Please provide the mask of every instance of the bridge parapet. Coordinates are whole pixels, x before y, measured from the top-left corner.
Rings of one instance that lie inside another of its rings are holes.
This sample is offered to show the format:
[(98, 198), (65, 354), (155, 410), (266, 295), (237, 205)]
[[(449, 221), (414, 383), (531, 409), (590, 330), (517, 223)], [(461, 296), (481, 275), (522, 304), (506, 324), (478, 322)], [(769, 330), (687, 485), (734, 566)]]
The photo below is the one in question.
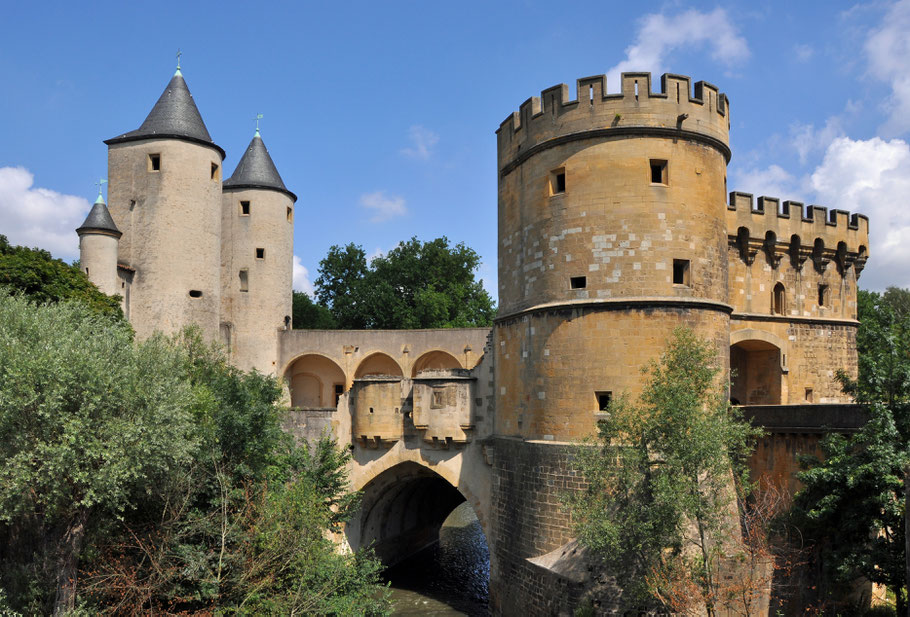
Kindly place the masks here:
[(413, 381), (413, 419), (415, 428), (423, 432), (423, 440), (428, 443), (449, 445), (451, 443), (464, 444), (470, 441), (470, 435), (474, 428), (473, 415), (475, 380), (470, 371), (457, 369), (422, 371)]

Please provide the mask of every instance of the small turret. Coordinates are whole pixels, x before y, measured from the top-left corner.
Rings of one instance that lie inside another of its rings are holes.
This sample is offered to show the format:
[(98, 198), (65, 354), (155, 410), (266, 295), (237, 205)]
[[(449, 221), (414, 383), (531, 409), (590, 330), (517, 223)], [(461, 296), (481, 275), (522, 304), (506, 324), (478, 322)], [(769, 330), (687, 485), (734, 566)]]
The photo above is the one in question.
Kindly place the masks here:
[(105, 294), (112, 295), (119, 293), (117, 270), (118, 243), (122, 234), (113, 221), (99, 187), (99, 194), (85, 221), (76, 231), (80, 239), (80, 264), (89, 279)]
[(275, 341), (277, 330), (286, 328), (291, 316), (293, 260), (293, 218), (296, 195), (286, 188), (260, 136), (257, 117), (257, 129), (232, 176), (223, 183), (222, 212), (222, 338), (229, 348), (233, 362), (242, 369), (255, 368), (265, 373), (276, 372), (277, 347), (265, 345), (264, 341)]

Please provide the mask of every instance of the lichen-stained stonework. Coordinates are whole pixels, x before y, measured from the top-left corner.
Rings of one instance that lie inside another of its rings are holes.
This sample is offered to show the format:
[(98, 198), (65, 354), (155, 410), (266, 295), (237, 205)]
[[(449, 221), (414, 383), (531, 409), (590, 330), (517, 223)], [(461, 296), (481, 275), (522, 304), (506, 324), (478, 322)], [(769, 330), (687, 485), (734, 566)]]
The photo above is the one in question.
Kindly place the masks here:
[(573, 464), (581, 441), (592, 434), (612, 398), (640, 394), (643, 366), (660, 356), (675, 328), (687, 327), (714, 346), (723, 377), (731, 377), (730, 399), (769, 431), (750, 461), (753, 474), (792, 492), (799, 453), (814, 452), (824, 430), (856, 431), (863, 417), (838, 387), (837, 371), (856, 376), (857, 281), (870, 253), (865, 216), (726, 190), (731, 105), (714, 85), (665, 74), (655, 88), (648, 73), (625, 73), (612, 94), (603, 76), (578, 79), (574, 100), (564, 83), (527, 100), (497, 129), (499, 311), (493, 328), (393, 331), (292, 330), (290, 326), (294, 223), (307, 211), (295, 211), (296, 196), (286, 188), (257, 131), (233, 175), (222, 183), (223, 151), (212, 142), (179, 69), (140, 129), (109, 140), (109, 206), (101, 200), (80, 229), (83, 265), (94, 282), (123, 296), (125, 312), (140, 338), (197, 324), (208, 339), (222, 341), (236, 366), (278, 375), (286, 389), (286, 429), (303, 441), (328, 433), (352, 450), (351, 483), (363, 493), (363, 506), (339, 538), (355, 549), (372, 544), (387, 563), (394, 563), (433, 541), (452, 506), (465, 499), (473, 505), (491, 549), (491, 612), (506, 615), (571, 613), (584, 589), (584, 577), (562, 566), (572, 553), (573, 525), (562, 505), (564, 494), (586, 486)]

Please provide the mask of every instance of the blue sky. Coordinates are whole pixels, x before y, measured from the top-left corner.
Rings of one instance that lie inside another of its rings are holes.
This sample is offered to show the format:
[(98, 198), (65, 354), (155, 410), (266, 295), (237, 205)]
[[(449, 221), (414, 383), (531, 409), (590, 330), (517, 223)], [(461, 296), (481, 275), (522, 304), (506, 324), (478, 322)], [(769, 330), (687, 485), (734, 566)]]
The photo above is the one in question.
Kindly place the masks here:
[(298, 194), (295, 239), (295, 287), (307, 290), (328, 247), (355, 241), (373, 256), (414, 235), (427, 240), (443, 235), (473, 247), (484, 259), (479, 274), (496, 297), (496, 184), (495, 129), (523, 100), (553, 85), (584, 76), (628, 70), (681, 73), (717, 84), (731, 100), (733, 158), (728, 173), (730, 189), (862, 212), (871, 217), (871, 258), (859, 283), (870, 290), (910, 283), (910, 0), (858, 4), (831, 2), (620, 3), (602, 2), (417, 2), (279, 3), (262, 6), (229, 2), (7, 3), (0, 52), (4, 88), (0, 100), (0, 231), (15, 243), (40, 246), (67, 260), (78, 257), (75, 232), (96, 194), (95, 181), (107, 174), (105, 139), (138, 128), (174, 72), (176, 50), (181, 48), (183, 73), (214, 141), (226, 150), (225, 173), (231, 174), (253, 133), (255, 114), (263, 113), (262, 135), (288, 188)]

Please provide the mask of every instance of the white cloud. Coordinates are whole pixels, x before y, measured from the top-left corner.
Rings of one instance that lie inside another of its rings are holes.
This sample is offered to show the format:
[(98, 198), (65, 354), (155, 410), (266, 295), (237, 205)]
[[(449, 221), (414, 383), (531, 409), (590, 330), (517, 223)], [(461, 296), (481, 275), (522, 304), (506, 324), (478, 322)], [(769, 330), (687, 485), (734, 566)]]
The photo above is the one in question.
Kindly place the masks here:
[(407, 212), (404, 199), (397, 196), (388, 196), (382, 190), (362, 195), (360, 201), (362, 206), (375, 212), (370, 222), (381, 222), (395, 217), (404, 215)]
[(811, 59), (814, 54), (814, 49), (810, 45), (806, 44), (796, 44), (793, 49), (794, 55), (796, 60), (800, 62), (806, 62)]
[(56, 257), (71, 260), (78, 257), (78, 237), (75, 230), (84, 220), (90, 208), (89, 201), (81, 197), (62, 194), (46, 188), (34, 187), (34, 175), (23, 167), (1, 167), (0, 172), (0, 232), (7, 236), (12, 244), (42, 248), (49, 251)]
[(309, 277), (308, 269), (303, 265), (301, 260), (297, 255), (293, 255), (293, 281), (292, 286), (294, 290), (304, 292), (312, 297), (314, 293), (314, 289)]
[(429, 158), (432, 154), (432, 149), (439, 140), (439, 136), (435, 133), (424, 127), (419, 125), (410, 126), (409, 133), (409, 138), (412, 145), (401, 150), (401, 153), (410, 157), (425, 160)]
[(626, 48), (626, 58), (608, 71), (608, 86), (611, 90), (616, 91), (615, 87), (609, 84), (618, 84), (621, 73), (625, 71), (649, 71), (657, 76), (665, 71), (665, 57), (674, 50), (682, 48), (690, 49), (697, 46), (708, 45), (711, 57), (724, 65), (732, 66), (748, 58), (750, 54), (746, 40), (739, 35), (724, 9), (717, 8), (708, 13), (693, 9), (671, 16), (660, 13), (646, 15), (640, 20), (635, 43)]
[(892, 92), (884, 104), (890, 116), (881, 129), (887, 136), (895, 136), (905, 133), (910, 127), (910, 74), (907, 70), (907, 60), (910, 56), (910, 0), (901, 0), (891, 6), (884, 18), (880, 28), (872, 32), (865, 45), (870, 72), (875, 78), (890, 83)]
[(757, 168), (746, 170), (735, 175), (734, 183), (729, 185), (730, 190), (739, 190), (753, 194), (756, 198), (760, 196), (776, 197), (782, 200), (797, 199), (798, 185), (796, 178), (777, 165), (771, 165), (763, 169)]
[(854, 140), (844, 137), (834, 140), (828, 148), (823, 161), (811, 176), (810, 183), (821, 205), (866, 214), (870, 220), (870, 261), (861, 278), (861, 284), (866, 288), (881, 289), (889, 285), (910, 287), (910, 223), (910, 208), (906, 208), (910, 191), (910, 143), (897, 139), (885, 141), (877, 137), (869, 140)]
[(790, 135), (791, 143), (798, 154), (801, 164), (805, 164), (811, 153), (824, 151), (835, 139), (844, 136), (841, 116), (831, 116), (826, 121), (825, 126), (818, 130), (814, 124), (795, 124), (790, 126)]

